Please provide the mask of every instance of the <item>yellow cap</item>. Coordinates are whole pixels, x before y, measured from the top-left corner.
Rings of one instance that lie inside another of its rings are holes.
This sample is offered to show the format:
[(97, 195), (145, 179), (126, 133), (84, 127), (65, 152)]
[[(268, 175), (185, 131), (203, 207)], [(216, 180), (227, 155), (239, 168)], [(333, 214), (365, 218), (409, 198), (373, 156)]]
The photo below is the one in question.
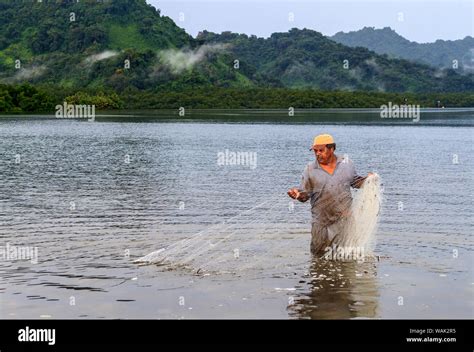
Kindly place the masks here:
[(332, 136), (328, 134), (322, 134), (320, 135), (319, 135), (314, 138), (313, 145), (311, 149), (313, 149), (315, 145), (320, 145), (333, 144), (334, 142), (334, 140)]

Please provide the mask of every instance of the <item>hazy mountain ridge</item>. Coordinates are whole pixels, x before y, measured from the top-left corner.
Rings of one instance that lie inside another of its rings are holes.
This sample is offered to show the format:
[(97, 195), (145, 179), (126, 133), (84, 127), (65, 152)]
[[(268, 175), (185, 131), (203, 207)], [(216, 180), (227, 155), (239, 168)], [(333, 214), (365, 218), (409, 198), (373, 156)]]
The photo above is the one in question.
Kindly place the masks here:
[(439, 68), (453, 68), (453, 60), (457, 60), (458, 68), (459, 72), (474, 72), (474, 38), (470, 36), (457, 40), (437, 40), (432, 43), (419, 43), (407, 40), (389, 27), (381, 29), (376, 29), (373, 27), (364, 27), (362, 30), (347, 32), (348, 33), (340, 32), (329, 38), (339, 43), (352, 47), (363, 47), (381, 54), (387, 54), (392, 57), (396, 57), (427, 64)]

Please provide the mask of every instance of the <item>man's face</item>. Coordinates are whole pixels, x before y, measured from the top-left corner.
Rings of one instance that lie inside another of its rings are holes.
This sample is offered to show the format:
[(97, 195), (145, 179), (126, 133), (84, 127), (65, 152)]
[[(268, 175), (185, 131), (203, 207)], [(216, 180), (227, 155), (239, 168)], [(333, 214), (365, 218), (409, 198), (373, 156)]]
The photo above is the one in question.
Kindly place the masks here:
[(321, 164), (328, 164), (334, 152), (334, 149), (330, 149), (325, 146), (327, 145), (317, 145), (313, 148), (317, 161)]

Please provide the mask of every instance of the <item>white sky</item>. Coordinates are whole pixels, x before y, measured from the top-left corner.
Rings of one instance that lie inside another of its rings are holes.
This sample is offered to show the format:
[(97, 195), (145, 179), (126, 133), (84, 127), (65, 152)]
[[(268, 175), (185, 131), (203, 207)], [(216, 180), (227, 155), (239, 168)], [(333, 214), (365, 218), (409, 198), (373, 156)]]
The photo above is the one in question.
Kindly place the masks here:
[[(170, 17), (189, 34), (196, 36), (198, 32), (205, 29), (217, 33), (224, 31), (252, 34), (262, 37), (267, 37), (274, 32), (285, 32), (294, 27), (312, 29), (327, 35), (332, 35), (339, 31), (352, 31), (368, 26), (379, 28), (390, 27), (407, 39), (419, 42), (432, 42), (438, 39), (450, 40), (461, 39), (469, 35), (474, 37), (474, 0), (362, 0), (197, 0), (146, 0), (160, 10), (162, 14)], [(289, 12), (294, 13), (294, 22), (289, 21)], [(180, 13), (184, 13), (184, 21), (180, 21)]]

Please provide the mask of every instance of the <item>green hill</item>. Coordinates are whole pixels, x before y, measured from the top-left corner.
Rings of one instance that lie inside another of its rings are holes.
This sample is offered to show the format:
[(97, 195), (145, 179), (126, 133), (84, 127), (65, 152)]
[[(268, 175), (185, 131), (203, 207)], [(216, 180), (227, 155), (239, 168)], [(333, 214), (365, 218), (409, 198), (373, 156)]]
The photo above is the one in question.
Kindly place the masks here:
[[(107, 87), (119, 91), (127, 87), (139, 89), (149, 89), (157, 86), (169, 89), (180, 86), (207, 85), (237, 86), (248, 85), (249, 81), (225, 62), (225, 56), (218, 53), (200, 51), (201, 59), (198, 65), (191, 65), (173, 75), (173, 68), (163, 63), (163, 58), (159, 53), (172, 57), (177, 49), (185, 61), (195, 59), (196, 41), (170, 19), (142, 0), (86, 1), (77, 2), (73, 1), (8, 1), (0, 0), (0, 79), (2, 83), (17, 83), (24, 82), (53, 84), (73, 88), (88, 88)], [(20, 60), (21, 68), (15, 66), (16, 60)], [(130, 68), (124, 67), (127, 59), (130, 63)]]
[(379, 55), (362, 47), (352, 48), (334, 42), (316, 31), (305, 29), (293, 29), (285, 33), (274, 33), (267, 39), (228, 32), (217, 34), (204, 31), (196, 39), (201, 43), (227, 43), (231, 44), (233, 55), (256, 69), (258, 74), (279, 79), (285, 87), (298, 88), (314, 88), (323, 89), (380, 91), (399, 92), (449, 92), (474, 91), (474, 75), (464, 76), (459, 75), (453, 70), (446, 70), (441, 72), (427, 65), (399, 59), (391, 59), (386, 55)]
[(410, 41), (401, 36), (389, 27), (381, 29), (376, 29), (373, 27), (364, 27), (362, 30), (345, 33), (340, 31), (330, 38), (335, 41), (344, 45), (352, 47), (363, 47), (381, 54), (387, 54), (391, 57), (401, 58), (427, 64), (439, 68), (453, 68), (453, 60), (457, 60), (458, 64), (458, 68), (460, 72), (474, 72), (474, 38), (467, 35), (464, 39), (451, 41), (438, 40), (432, 43), (419, 43)]

